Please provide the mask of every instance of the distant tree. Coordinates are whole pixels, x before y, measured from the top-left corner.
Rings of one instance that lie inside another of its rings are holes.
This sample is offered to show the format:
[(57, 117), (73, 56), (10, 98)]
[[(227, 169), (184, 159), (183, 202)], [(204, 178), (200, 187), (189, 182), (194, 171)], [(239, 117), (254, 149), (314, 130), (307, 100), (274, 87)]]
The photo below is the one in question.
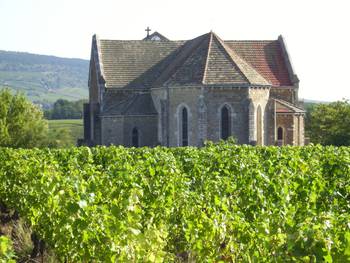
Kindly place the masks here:
[(27, 100), (24, 95), (18, 93), (14, 95), (11, 93), (9, 89), (0, 90), (0, 146), (19, 148), (30, 148), (43, 146), (47, 140), (48, 126), (47, 121), (43, 119), (43, 113), (38, 107)]
[(44, 114), (46, 119), (82, 119), (83, 105), (85, 101), (86, 100), (70, 101), (62, 99), (58, 99), (54, 104), (52, 109), (46, 110)]
[(310, 138), (311, 120), (311, 113), (312, 113), (314, 109), (319, 103), (307, 103), (307, 101), (304, 105), (304, 108), (306, 112), (305, 119), (305, 136), (309, 138)]
[(345, 100), (343, 101), (339, 101), (327, 104), (318, 104), (312, 107), (308, 116), (307, 117), (307, 128), (308, 134), (312, 143), (319, 143), (325, 145), (334, 145), (338, 146), (345, 145), (350, 145), (350, 105), (349, 101)]

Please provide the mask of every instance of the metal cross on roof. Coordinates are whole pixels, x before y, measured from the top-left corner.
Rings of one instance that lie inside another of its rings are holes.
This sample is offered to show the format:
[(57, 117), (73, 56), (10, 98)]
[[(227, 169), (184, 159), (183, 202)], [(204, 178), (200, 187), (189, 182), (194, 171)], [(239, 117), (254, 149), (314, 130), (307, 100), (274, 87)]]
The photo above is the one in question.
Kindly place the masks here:
[(149, 37), (149, 32), (152, 30), (148, 27), (144, 30), (147, 31), (147, 37)]

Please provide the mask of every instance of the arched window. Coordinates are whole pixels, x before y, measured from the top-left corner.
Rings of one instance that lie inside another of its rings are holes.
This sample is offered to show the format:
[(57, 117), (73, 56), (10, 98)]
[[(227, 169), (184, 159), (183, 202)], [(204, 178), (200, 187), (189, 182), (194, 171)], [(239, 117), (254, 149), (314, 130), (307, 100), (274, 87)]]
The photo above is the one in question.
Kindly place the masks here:
[(277, 140), (279, 141), (283, 141), (283, 128), (282, 127), (278, 127), (277, 132)]
[(230, 117), (229, 110), (226, 105), (221, 109), (221, 139), (226, 140), (230, 135)]
[(132, 133), (132, 146), (135, 147), (139, 147), (139, 133), (137, 128), (135, 128), (137, 127), (133, 128)]
[(186, 108), (184, 107), (182, 110), (182, 120), (181, 122), (182, 126), (181, 133), (181, 138), (182, 146), (188, 146), (188, 113)]
[(256, 123), (257, 137), (257, 145), (262, 145), (263, 141), (262, 140), (262, 112), (260, 104), (257, 109)]

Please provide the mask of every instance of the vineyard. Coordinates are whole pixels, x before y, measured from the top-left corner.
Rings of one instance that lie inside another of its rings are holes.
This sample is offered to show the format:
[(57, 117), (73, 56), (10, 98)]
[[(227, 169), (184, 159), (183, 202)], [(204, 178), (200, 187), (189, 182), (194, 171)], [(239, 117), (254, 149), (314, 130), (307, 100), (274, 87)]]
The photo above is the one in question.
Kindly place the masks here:
[(216, 145), (210, 144), (202, 148), (132, 148), (114, 147), (78, 148), (55, 150), (16, 150), (5, 148), (0, 149), (0, 200), (19, 212), (20, 216), (27, 220), (35, 231), (55, 253), (62, 262), (261, 262), (350, 262), (350, 148), (313, 146), (301, 147), (263, 147), (237, 146), (221, 143)]

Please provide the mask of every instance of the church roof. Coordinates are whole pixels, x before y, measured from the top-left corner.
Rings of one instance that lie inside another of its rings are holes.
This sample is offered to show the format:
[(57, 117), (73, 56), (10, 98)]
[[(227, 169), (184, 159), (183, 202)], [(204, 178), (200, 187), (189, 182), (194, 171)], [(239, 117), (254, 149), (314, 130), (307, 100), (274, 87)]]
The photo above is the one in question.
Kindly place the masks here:
[(156, 115), (157, 113), (152, 100), (150, 93), (128, 93), (124, 94), (114, 93), (110, 92), (105, 98), (103, 113), (103, 115)]
[(267, 80), (275, 86), (292, 86), (293, 84), (288, 72), (286, 64), (286, 59), (283, 54), (281, 45), (280, 41), (276, 40), (271, 41), (269, 40), (259, 40), (241, 41), (237, 41), (229, 40), (224, 43), (233, 50), (257, 71)]
[(283, 100), (277, 99), (275, 99), (276, 103), (276, 113), (305, 113), (305, 110), (302, 109), (290, 103)]
[(152, 40), (148, 38), (143, 40), (98, 40), (98, 51), (101, 59), (103, 75), (105, 79), (107, 88), (148, 88), (166, 85), (174, 86), (188, 84), (201, 84), (208, 85), (221, 84), (246, 85), (291, 86), (292, 82), (280, 41), (276, 40), (264, 41), (222, 41), (215, 33), (211, 32), (188, 41), (170, 41), (160, 34), (155, 32), (161, 36), (160, 40)]
[(148, 88), (152, 86), (152, 84), (160, 74), (162, 69), (172, 60), (176, 53), (176, 51), (183, 42), (179, 41), (155, 41), (133, 40), (128, 41), (122, 40), (100, 40), (100, 49), (103, 67), (103, 72), (106, 83), (106, 87), (117, 88), (127, 87)]
[(236, 52), (229, 47), (214, 33), (210, 32), (192, 41), (192, 42), (197, 41), (198, 43), (187, 49), (191, 49), (190, 51), (183, 48), (182, 53), (187, 53), (187, 55), (177, 56), (175, 60), (169, 66), (174, 69), (160, 78), (169, 79), (165, 81), (171, 85), (196, 84), (229, 84), (252, 85), (272, 85), (252, 67), (248, 63), (238, 56)]

